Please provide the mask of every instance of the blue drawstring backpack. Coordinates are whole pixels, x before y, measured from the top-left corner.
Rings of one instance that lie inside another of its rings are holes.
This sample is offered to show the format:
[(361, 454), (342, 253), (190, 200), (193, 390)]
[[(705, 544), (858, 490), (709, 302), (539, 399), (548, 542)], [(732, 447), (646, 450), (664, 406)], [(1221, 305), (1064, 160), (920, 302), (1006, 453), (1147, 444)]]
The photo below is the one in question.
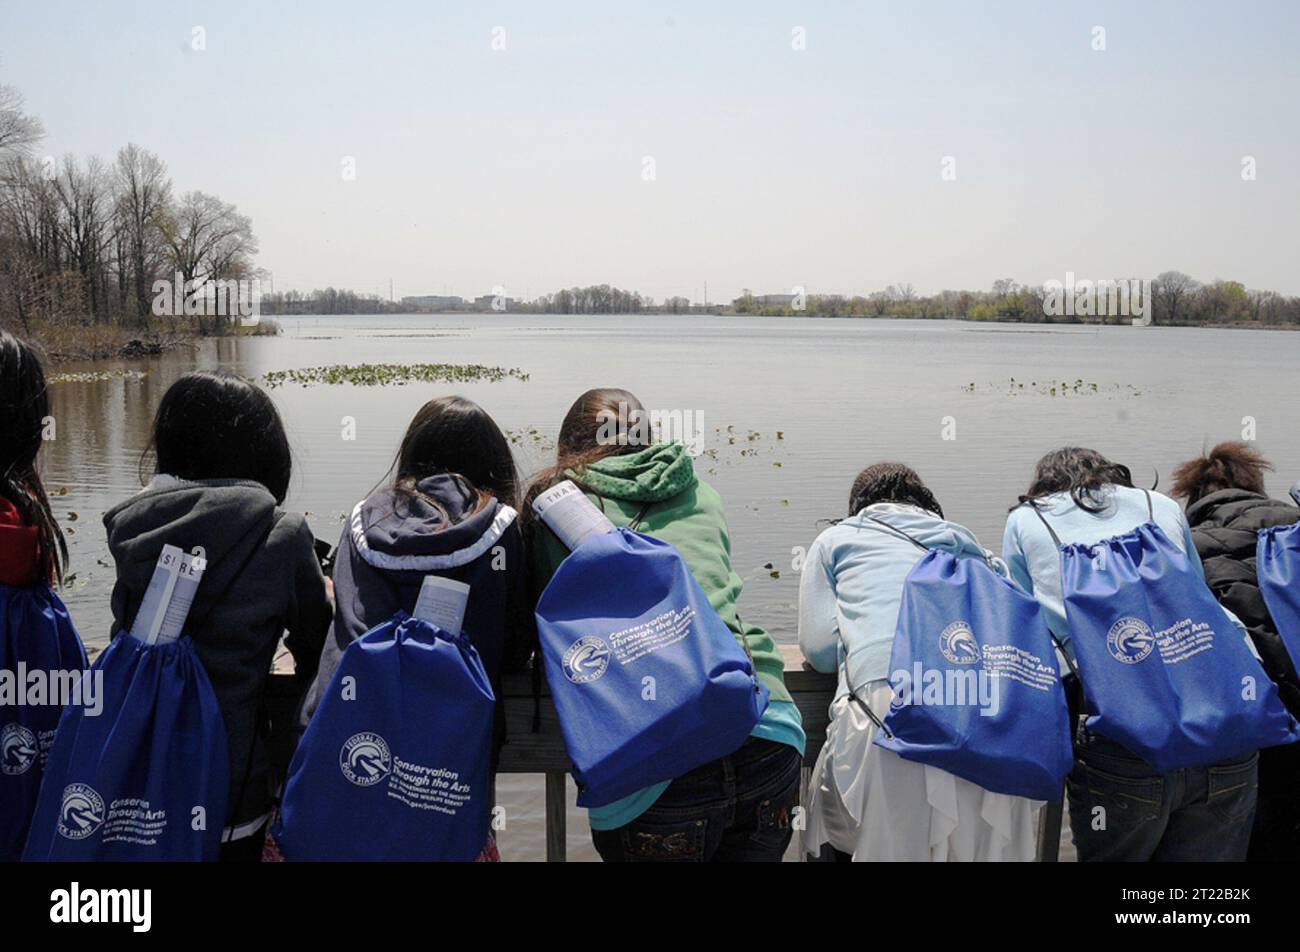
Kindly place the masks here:
[(1300, 523), (1259, 530), (1256, 555), (1256, 568), (1258, 583), (1266, 605), (1293, 665), (1300, 669)]
[(229, 766), (225, 725), (212, 685), (190, 639), (181, 632), (206, 562), (171, 545), (165, 545), (131, 629), (119, 632), (82, 677), (93, 687), (94, 703), (68, 704), (54, 739), (23, 859), (27, 861), (214, 861), (218, 858), (227, 809)]
[(96, 716), (83, 705), (68, 707), (57, 731), (23, 860), (27, 861), (216, 861), (226, 814), (229, 765), (225, 728), (212, 686), (189, 638), (148, 644), (122, 631), (98, 657), (84, 677), (102, 680), (96, 689), (104, 707)]
[[(56, 678), (60, 684), (72, 685), (88, 665), (84, 648), (60, 597), (48, 585), (14, 586), (0, 584), (0, 671), (13, 674), (17, 690), (26, 692), (28, 678), (22, 674), (36, 672), (43, 678)], [(36, 805), (45, 766), (63, 708), (63, 693), (47, 693), (40, 703), (7, 704), (0, 700), (0, 862), (17, 861), (21, 856)]]
[(547, 677), (579, 792), (579, 806), (604, 806), (648, 786), (671, 779), (735, 751), (744, 743), (768, 704), (768, 691), (758, 680), (748, 653), (716, 612), (679, 553), (672, 545), (626, 528), (590, 534), (560, 565), (537, 604), (536, 618)]
[(401, 612), (348, 645), (292, 759), (275, 837), (287, 860), (350, 860), (473, 861), (487, 843), (490, 823), (490, 764), (495, 695), (476, 649), (465, 634), (455, 635)]
[(1090, 715), (1086, 727), (1116, 741), (1161, 772), (1201, 766), (1300, 739), (1295, 723), (1282, 705), (1276, 689), (1238, 629), (1190, 565), (1188, 556), (1156, 525), (1151, 497), (1147, 492), (1149, 521), (1129, 532), (1095, 544), (1063, 544), (1040, 509), (1032, 506), (1061, 550), (1062, 587), (1071, 641)]
[(933, 550), (880, 519), (876, 523), (906, 538), (928, 553), (912, 568), (905, 581), (889, 668), (896, 696), (873, 742), (912, 761), (940, 768), (993, 792), (1039, 800), (1059, 800), (1065, 776), (1073, 763), (1068, 707), (1055, 663), (1052, 639), (1037, 602), (979, 558), (960, 558), (947, 551)]

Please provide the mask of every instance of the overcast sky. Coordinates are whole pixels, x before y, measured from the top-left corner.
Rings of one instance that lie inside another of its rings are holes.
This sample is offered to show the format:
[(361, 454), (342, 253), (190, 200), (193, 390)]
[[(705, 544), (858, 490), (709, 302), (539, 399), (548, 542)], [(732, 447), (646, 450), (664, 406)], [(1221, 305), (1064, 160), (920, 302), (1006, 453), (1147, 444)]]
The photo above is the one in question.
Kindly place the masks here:
[[(569, 285), (606, 282), (653, 295), (727, 300), (746, 286), (757, 292), (863, 292), (906, 281), (925, 294), (944, 288), (985, 288), (1002, 276), (1033, 284), (1066, 277), (1149, 277), (1166, 268), (1300, 294), (1295, 240), (1300, 206), (1300, 2), (767, 2), (703, 3), (597, 2), (313, 2), (291, 12), (266, 2), (0, 2), (0, 83), (17, 86), (48, 131), (40, 152), (111, 155), (132, 140), (164, 157), (178, 190), (213, 191), (250, 216), (276, 290), (332, 285), (370, 292), (483, 294), (496, 285), (527, 298)], [(1242, 180), (1246, 156), (1253, 157), (1256, 178)]]

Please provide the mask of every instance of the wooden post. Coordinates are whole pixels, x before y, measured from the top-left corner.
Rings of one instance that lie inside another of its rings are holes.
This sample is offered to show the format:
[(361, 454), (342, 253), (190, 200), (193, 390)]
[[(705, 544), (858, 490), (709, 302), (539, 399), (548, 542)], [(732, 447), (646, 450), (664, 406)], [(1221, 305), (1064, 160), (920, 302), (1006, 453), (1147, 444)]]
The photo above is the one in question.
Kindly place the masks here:
[(566, 822), (567, 816), (566, 773), (562, 771), (548, 771), (545, 775), (546, 862), (566, 862)]
[[(506, 674), (502, 679), (501, 691), (509, 739), (501, 751), (498, 773), (544, 775), (546, 856), (548, 862), (562, 862), (566, 860), (567, 811), (567, 773), (571, 766), (564, 747), (558, 719), (545, 682), (542, 686), (540, 705), (535, 701), (532, 680), (528, 672)], [(785, 661), (785, 683), (800, 711), (807, 740), (802, 784), (806, 789), (809, 771), (821, 749), (829, 719), (829, 707), (836, 689), (837, 675), (816, 673), (805, 667), (797, 646), (789, 644), (779, 646)], [(285, 774), (297, 740), (296, 713), (301, 691), (293, 677), (292, 657), (287, 650), (281, 650), (275, 659), (268, 700), (272, 719), (271, 748), (279, 775)]]

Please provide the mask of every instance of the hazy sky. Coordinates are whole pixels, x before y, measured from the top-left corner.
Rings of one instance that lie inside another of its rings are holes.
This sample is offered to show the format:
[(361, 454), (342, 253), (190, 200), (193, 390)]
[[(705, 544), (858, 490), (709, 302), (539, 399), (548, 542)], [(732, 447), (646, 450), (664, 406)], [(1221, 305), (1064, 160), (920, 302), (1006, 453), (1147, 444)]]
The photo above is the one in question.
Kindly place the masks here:
[[(167, 161), (177, 189), (215, 192), (250, 215), (276, 290), (331, 285), (375, 292), (483, 294), (495, 284), (529, 297), (564, 286), (606, 282), (651, 294), (728, 299), (747, 286), (758, 292), (864, 292), (905, 281), (926, 293), (949, 287), (987, 288), (995, 278), (1149, 277), (1166, 268), (1300, 294), (1296, 237), (1300, 198), (1300, 2), (909, 2), (563, 3), (313, 2), (294, 5), (262, 2), (0, 2), (0, 83), (18, 86), (48, 129), (42, 153), (112, 153), (134, 140)], [(1254, 156), (1257, 180), (1242, 181), (1243, 156)], [(955, 181), (941, 178), (945, 155), (955, 159)], [(355, 181), (341, 175), (348, 156), (355, 158)], [(205, 33), (206, 50), (193, 50), (195, 27)], [(1093, 50), (1097, 26), (1104, 27), (1104, 51)]]

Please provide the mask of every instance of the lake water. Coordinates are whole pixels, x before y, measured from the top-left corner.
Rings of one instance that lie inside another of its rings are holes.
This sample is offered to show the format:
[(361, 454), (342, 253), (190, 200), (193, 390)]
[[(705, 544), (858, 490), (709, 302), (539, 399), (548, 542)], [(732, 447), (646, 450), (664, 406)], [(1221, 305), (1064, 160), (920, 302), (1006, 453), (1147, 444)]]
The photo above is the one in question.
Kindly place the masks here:
[[(105, 510), (140, 488), (140, 462), (154, 410), (170, 382), (189, 370), (224, 367), (254, 378), (273, 370), (359, 363), (470, 363), (521, 369), (530, 378), (454, 385), (414, 384), (381, 388), (283, 385), (271, 391), (284, 417), (294, 452), (294, 476), (286, 506), (307, 513), (317, 536), (336, 542), (345, 513), (385, 475), (407, 422), (423, 401), (454, 391), (481, 403), (516, 440), (517, 461), (525, 475), (552, 461), (557, 425), (575, 396), (593, 386), (631, 389), (650, 410), (689, 411), (703, 443), (696, 470), (720, 491), (728, 507), (735, 566), (746, 580), (742, 616), (793, 642), (798, 580), (791, 566), (794, 551), (811, 543), (827, 519), (843, 517), (853, 477), (872, 461), (901, 460), (919, 470), (951, 518), (972, 528), (989, 548), (999, 549), (1006, 511), (1027, 487), (1033, 464), (1044, 451), (1069, 443), (1094, 447), (1131, 467), (1138, 484), (1168, 486), (1172, 466), (1220, 440), (1237, 438), (1251, 425), (1259, 447), (1278, 466), (1268, 488), (1279, 496), (1300, 476), (1300, 426), (1295, 379), (1300, 333), (1241, 330), (976, 324), (966, 322), (650, 316), (413, 315), (409, 316), (280, 318), (282, 337), (210, 340), (160, 358), (58, 365), (57, 373), (136, 371), (146, 375), (60, 382), (51, 388), (58, 438), (47, 446), (43, 466), (56, 508), (69, 532), (73, 578), (65, 597), (88, 645), (106, 643), (113, 573), (100, 518)], [(501, 841), (505, 859), (541, 858), (541, 780), (503, 777), (501, 797), (513, 819)], [(580, 811), (570, 818), (570, 859), (594, 858)], [(344, 417), (355, 419), (355, 440), (344, 439)]]

